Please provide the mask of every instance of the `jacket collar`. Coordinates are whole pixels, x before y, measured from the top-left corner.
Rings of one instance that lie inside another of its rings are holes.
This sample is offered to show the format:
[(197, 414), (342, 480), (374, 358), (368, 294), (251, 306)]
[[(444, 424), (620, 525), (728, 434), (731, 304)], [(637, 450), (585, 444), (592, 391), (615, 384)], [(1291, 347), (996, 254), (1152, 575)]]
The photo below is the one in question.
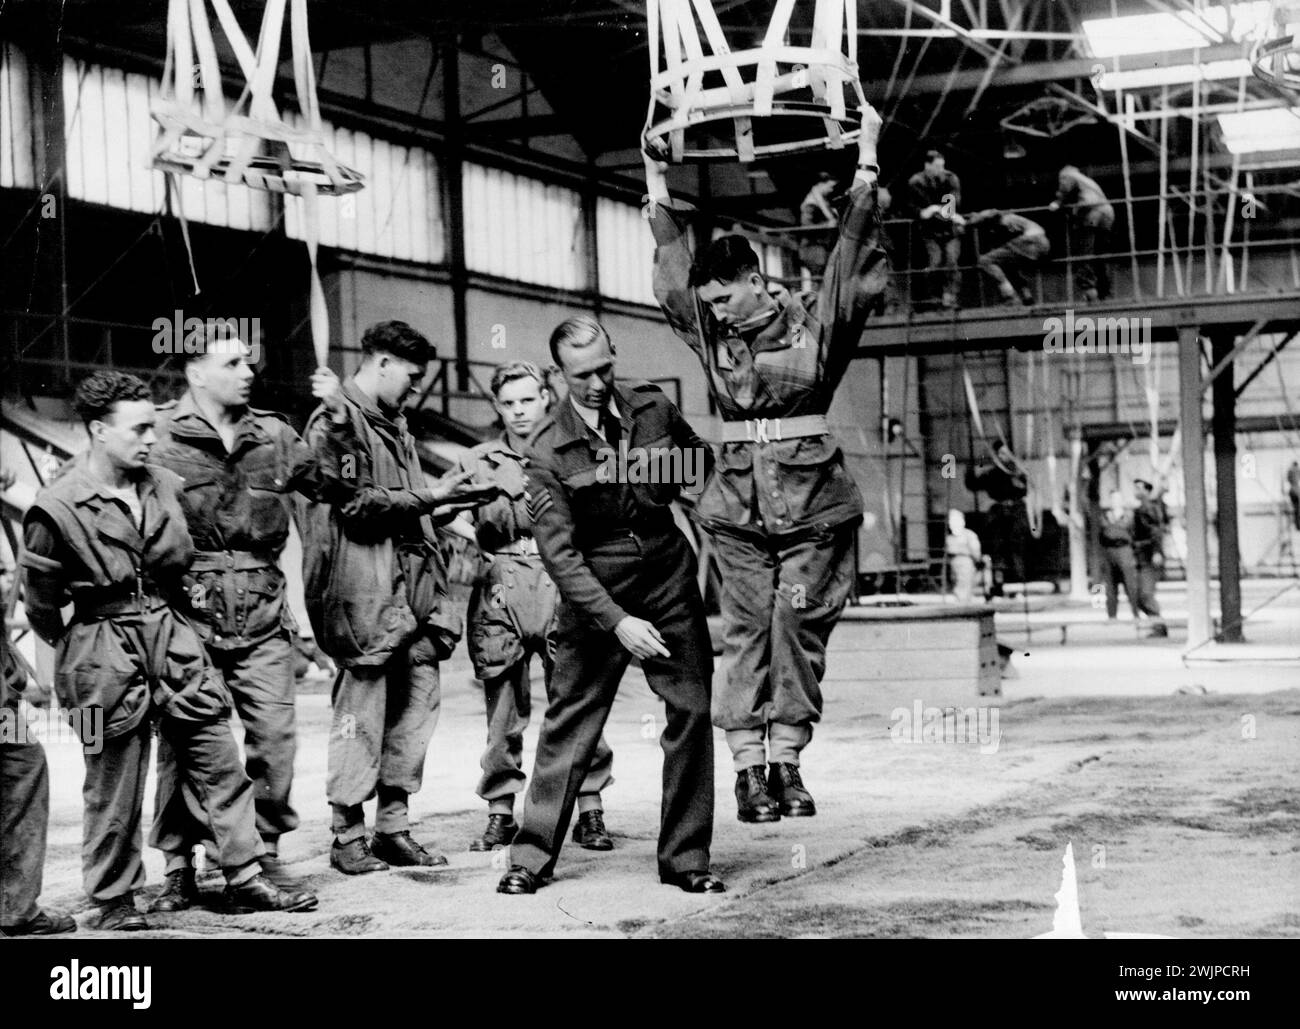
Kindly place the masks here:
[[(171, 414), (169, 432), (175, 438), (180, 438), (193, 445), (214, 449), (219, 453), (225, 453), (225, 447), (219, 433), (199, 407), (191, 391), (187, 390), (177, 403)], [(240, 452), (247, 447), (269, 442), (270, 438), (259, 423), (250, 407), (244, 406), (237, 422), (232, 455)]]
[[(572, 402), (566, 397), (558, 406), (555, 421), (557, 439), (555, 444), (556, 450), (580, 443), (586, 443), (594, 450), (606, 445), (587, 425), (575, 410)], [(625, 437), (629, 445), (633, 445), (636, 432), (636, 415), (654, 404), (654, 400), (626, 385), (615, 381), (612, 394), (620, 418), (625, 424)]]
[(393, 417), (387, 416), (377, 402), (357, 386), (353, 377), (349, 377), (343, 384), (342, 391), (345, 397), (361, 410), (366, 419), (378, 427), (387, 428), (398, 436), (403, 435), (407, 432), (406, 420), (400, 412)]
[(142, 538), (135, 521), (122, 510), (122, 502), (89, 468), (89, 450), (79, 454), (66, 466), (61, 478), (66, 477), (70, 501), (76, 507), (92, 507), (99, 516), (94, 519), (95, 530), (102, 539), (122, 545), (138, 556), (142, 555), (147, 544), (159, 536), (169, 519), (169, 513), (158, 497), (158, 480), (151, 466), (146, 465), (136, 481), (148, 538)]

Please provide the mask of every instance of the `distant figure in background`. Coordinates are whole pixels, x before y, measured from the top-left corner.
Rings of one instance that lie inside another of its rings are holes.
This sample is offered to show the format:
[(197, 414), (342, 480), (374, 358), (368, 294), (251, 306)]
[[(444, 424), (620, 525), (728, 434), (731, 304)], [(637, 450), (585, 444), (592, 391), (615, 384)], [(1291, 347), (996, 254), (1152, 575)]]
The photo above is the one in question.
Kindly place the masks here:
[(1164, 561), (1162, 539), (1168, 518), (1165, 508), (1152, 483), (1142, 479), (1134, 479), (1134, 487), (1138, 505), (1133, 516), (1133, 553), (1136, 565), (1137, 609), (1153, 619), (1148, 637), (1161, 638), (1168, 636), (1167, 626), (1163, 622), (1156, 598), (1156, 587)]
[(1014, 213), (990, 209), (969, 216), (966, 220), (968, 225), (988, 224), (985, 238), (999, 244), (979, 256), (978, 261), (979, 268), (994, 280), (1004, 301), (1032, 306), (1035, 297), (1027, 282), (1027, 274), (1030, 268), (1047, 256), (1050, 245), (1044, 229), (1038, 223)]
[(1292, 461), (1286, 473), (1288, 499), (1290, 503), (1293, 526), (1300, 531), (1300, 462)]
[(1137, 570), (1133, 547), (1133, 514), (1125, 505), (1120, 490), (1110, 492), (1108, 506), (1103, 509), (1099, 533), (1102, 547), (1102, 578), (1105, 589), (1107, 618), (1114, 621), (1118, 615), (1118, 586), (1123, 583), (1126, 597), (1135, 620), (1139, 617), (1138, 601)]
[(948, 530), (945, 546), (954, 580), (953, 593), (958, 603), (970, 603), (974, 598), (974, 586), (977, 568), (983, 558), (979, 536), (966, 526), (964, 514), (955, 508), (948, 511)]
[(1023, 554), (1028, 527), (1024, 501), (1028, 488), (1027, 478), (1006, 443), (990, 445), (990, 461), (968, 469), (965, 478), (966, 489), (985, 492), (993, 503), (984, 522), (984, 535), (994, 570), (993, 596), (1003, 596), (1003, 584), (1008, 581), (1023, 582), (1025, 578)]
[(1057, 197), (1048, 207), (1055, 212), (1063, 206), (1070, 207), (1069, 256), (1074, 259), (1074, 281), (1083, 299), (1090, 302), (1107, 299), (1111, 292), (1109, 274), (1104, 257), (1097, 256), (1108, 250), (1109, 235), (1114, 223), (1114, 209), (1097, 183), (1073, 165), (1065, 165), (1059, 172)]
[(807, 231), (800, 234), (798, 255), (801, 262), (815, 278), (823, 274), (831, 251), (837, 238), (838, 216), (830, 203), (839, 183), (828, 172), (822, 172), (803, 200), (800, 207), (800, 227), (824, 226), (823, 231)]
[(957, 212), (961, 202), (961, 187), (959, 178), (945, 167), (945, 157), (940, 150), (928, 150), (924, 168), (908, 180), (909, 199), (918, 219), (918, 228), (926, 253), (930, 297), (940, 293), (942, 306), (947, 309), (956, 308), (958, 300), (959, 278), (960, 234), (966, 220)]

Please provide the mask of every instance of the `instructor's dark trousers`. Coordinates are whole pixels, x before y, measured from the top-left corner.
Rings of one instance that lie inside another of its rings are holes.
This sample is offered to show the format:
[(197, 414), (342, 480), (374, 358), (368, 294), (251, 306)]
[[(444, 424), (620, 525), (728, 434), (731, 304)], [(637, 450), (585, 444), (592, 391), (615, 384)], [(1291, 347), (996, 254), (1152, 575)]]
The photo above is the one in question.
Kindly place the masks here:
[[(714, 762), (710, 706), (712, 655), (704, 609), (696, 584), (696, 559), (681, 532), (673, 528), (649, 537), (628, 535), (589, 549), (586, 556), (594, 574), (626, 612), (654, 623), (672, 656), (647, 659), (641, 665), (651, 688), (666, 704), (666, 725), (660, 741), (664, 753), (658, 863), (661, 874), (709, 869), (713, 818)], [(540, 735), (521, 828), (511, 848), (511, 861), (543, 877), (551, 875), (620, 682), (631, 658), (612, 632), (601, 631), (561, 602), (551, 697)]]

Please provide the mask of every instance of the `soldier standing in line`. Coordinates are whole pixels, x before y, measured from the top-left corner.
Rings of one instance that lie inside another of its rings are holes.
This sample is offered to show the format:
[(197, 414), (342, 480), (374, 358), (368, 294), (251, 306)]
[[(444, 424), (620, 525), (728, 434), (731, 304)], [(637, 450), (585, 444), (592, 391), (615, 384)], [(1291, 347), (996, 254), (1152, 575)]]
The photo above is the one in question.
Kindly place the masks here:
[[(197, 551), (185, 581), (191, 605), (191, 620), (230, 689), (245, 735), (246, 771), (254, 784), (258, 831), (266, 850), (265, 871), (279, 875), (279, 837), (297, 827), (299, 820), (290, 800), (296, 745), (292, 623), (280, 560), (288, 535), (293, 492), (319, 499), (327, 486), (317, 459), (280, 413), (250, 407), (248, 401), (255, 374), (248, 362), (250, 347), (219, 322), (213, 322), (203, 350), (186, 356), (187, 391), (179, 400), (160, 406), (159, 440), (150, 463), (173, 471), (184, 480), (180, 500)], [(201, 798), (179, 785), (184, 803), (159, 806), (153, 835), (167, 855), (166, 884), (151, 910), (174, 911), (191, 907), (198, 895), (189, 854), (193, 845), (207, 836)], [(315, 395), (342, 413), (339, 378), (330, 370), (321, 368), (312, 376)], [(159, 781), (166, 786), (174, 774), (165, 744), (159, 751)], [(348, 421), (331, 421), (338, 446), (346, 446)]]
[[(56, 692), (65, 709), (103, 709), (103, 749), (85, 753), (83, 872), (86, 892), (100, 908), (99, 928), (126, 931), (148, 928), (134, 904), (134, 892), (144, 884), (140, 825), (152, 723), (173, 755), (178, 776), (201, 796), (226, 880), (225, 901), (230, 911), (311, 910), (318, 902), (311, 892), (281, 889), (263, 876), (259, 861), (266, 852), (255, 828), (254, 787), (243, 769), (229, 720), (232, 697), (184, 612), (189, 608), (182, 581), (195, 551), (178, 498), (183, 484), (173, 472), (147, 464), (155, 439), (156, 414), (148, 388), (140, 379), (114, 370), (91, 374), (77, 389), (75, 405), (90, 436), (90, 446), (41, 491), (24, 519), (27, 612), (34, 630), (56, 649)], [(61, 608), (70, 598), (75, 612), (65, 625)], [(159, 808), (169, 802), (161, 780)]]
[[(460, 517), (452, 526), (468, 523), (467, 531), (491, 562), (475, 584), (468, 608), (468, 647), (476, 675), (483, 683), (488, 729), (487, 746), (481, 760), (483, 773), (476, 792), (490, 805), (485, 832), (470, 844), (471, 851), (490, 851), (511, 842), (519, 828), (513, 816), (515, 795), (524, 789), (525, 777), (522, 767), (523, 736), (531, 713), (530, 666), (533, 653), (541, 655), (548, 699), (554, 674), (557, 591), (542, 562), (525, 501), (525, 445), (549, 409), (550, 397), (542, 372), (528, 361), (499, 365), (489, 386), (505, 431), (498, 437), (476, 446), (461, 459), (460, 469), (502, 489), (499, 498)], [(578, 818), (572, 840), (586, 849), (605, 851), (614, 848), (603, 821), (602, 791), (611, 783), (613, 755), (602, 734), (577, 798)]]
[[(428, 485), (401, 407), (425, 375), (434, 350), (427, 339), (408, 324), (394, 320), (373, 324), (361, 338), (362, 364), (342, 387), (344, 417), (350, 422), (351, 445), (328, 474), (352, 484), (346, 501), (313, 504), (304, 522), (304, 585), (309, 616), (320, 647), (341, 667), (332, 689), (327, 791), (332, 810), (331, 866), (345, 874), (363, 874), (400, 866), (446, 865), (446, 857), (429, 852), (411, 837), (408, 798), (420, 789), (427, 750), (441, 710), (439, 662), (448, 658), (461, 634), (461, 620), (451, 608), (446, 569), (434, 526), (497, 496), (496, 485), (472, 482), (468, 472), (446, 477), (434, 487)], [(316, 453), (327, 454), (331, 411), (321, 408), (312, 415), (304, 435)], [(368, 840), (363, 803), (377, 796), (373, 838)]]
[(71, 916), (39, 907), (38, 901), (42, 888), (49, 816), (49, 776), (44, 750), (39, 740), (19, 738), (20, 700), (27, 685), (27, 674), (12, 652), (7, 625), (0, 640), (0, 937), (61, 934), (76, 931), (77, 925)]

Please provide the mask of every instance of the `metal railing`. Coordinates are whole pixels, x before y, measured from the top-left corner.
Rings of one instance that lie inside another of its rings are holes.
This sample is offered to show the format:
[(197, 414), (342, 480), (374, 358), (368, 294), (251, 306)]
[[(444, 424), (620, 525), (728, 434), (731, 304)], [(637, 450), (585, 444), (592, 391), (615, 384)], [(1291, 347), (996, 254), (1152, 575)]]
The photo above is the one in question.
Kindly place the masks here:
[[(1076, 253), (1076, 227), (1072, 208), (1042, 205), (996, 209), (1028, 218), (1043, 226), (1052, 249), (1045, 258), (1021, 264), (1035, 306), (1086, 303), (1075, 282), (1079, 264), (1097, 261), (1106, 264), (1113, 286), (1111, 301), (1224, 296), (1248, 292), (1300, 292), (1300, 236), (1293, 231), (1297, 220), (1260, 217), (1269, 197), (1298, 199), (1294, 187), (1262, 187), (1252, 190), (1213, 193), (1211, 201), (1227, 201), (1229, 209), (1206, 216), (1205, 196), (1198, 196), (1190, 207), (1186, 192), (1177, 191), (1110, 201), (1115, 213), (1106, 248), (1096, 253)], [(926, 280), (943, 272), (929, 267), (917, 219), (889, 217), (883, 222), (891, 257), (892, 283), (883, 315), (908, 316), (938, 307), (940, 289), (928, 289)], [(960, 286), (960, 308), (1001, 306), (1006, 303), (980, 265), (980, 258), (1007, 238), (981, 225), (968, 225), (958, 233), (962, 253), (956, 265)], [(812, 225), (773, 232), (788, 255), (791, 275), (780, 281), (814, 287), (820, 278), (807, 272), (791, 239), (822, 236), (821, 242), (832, 244), (835, 225)], [(1131, 241), (1128, 247), (1116, 246), (1117, 241)]]

